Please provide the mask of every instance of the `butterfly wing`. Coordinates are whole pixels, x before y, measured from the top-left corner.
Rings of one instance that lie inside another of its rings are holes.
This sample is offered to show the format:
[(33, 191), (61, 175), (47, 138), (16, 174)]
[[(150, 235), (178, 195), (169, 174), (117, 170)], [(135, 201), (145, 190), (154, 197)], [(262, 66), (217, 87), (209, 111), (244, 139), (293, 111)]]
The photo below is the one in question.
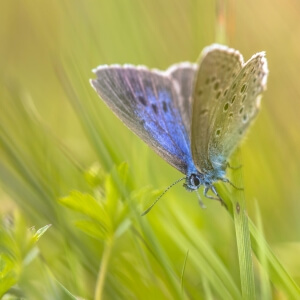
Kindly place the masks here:
[(226, 96), (220, 99), (220, 104), (214, 113), (212, 128), (208, 145), (209, 158), (215, 169), (223, 165), (240, 141), (257, 114), (259, 110), (261, 94), (266, 88), (268, 70), (264, 51), (256, 54), (247, 62), (243, 66), (243, 67), (231, 85)]
[(180, 102), (180, 96), (173, 82), (171, 74), (176, 74), (173, 72), (162, 72), (153, 70), (151, 71), (144, 67), (135, 67), (127, 65), (122, 67), (116, 65), (112, 66), (101, 66), (94, 70), (98, 78), (91, 80), (91, 84), (99, 95), (118, 117), (135, 133), (169, 163), (183, 173), (186, 174), (189, 165), (192, 161), (189, 143), (189, 139), (181, 116), (181, 112), (178, 106)]
[(205, 48), (201, 55), (199, 65), (194, 84), (192, 113), (191, 136), (191, 148), (193, 160), (199, 171), (205, 173), (212, 169), (213, 167), (210, 161), (209, 144), (212, 130), (212, 125), (215, 121), (216, 115), (215, 113), (222, 100), (226, 96), (233, 81), (242, 68), (243, 59), (239, 52), (222, 45), (215, 44)]
[(176, 99), (178, 100), (178, 107), (180, 111), (186, 131), (190, 137), (191, 126), (192, 104), (192, 97), (193, 85), (197, 69), (197, 64), (193, 64), (186, 62), (182, 63), (176, 64), (170, 67), (167, 71), (173, 80), (173, 81), (177, 88), (179, 95)]

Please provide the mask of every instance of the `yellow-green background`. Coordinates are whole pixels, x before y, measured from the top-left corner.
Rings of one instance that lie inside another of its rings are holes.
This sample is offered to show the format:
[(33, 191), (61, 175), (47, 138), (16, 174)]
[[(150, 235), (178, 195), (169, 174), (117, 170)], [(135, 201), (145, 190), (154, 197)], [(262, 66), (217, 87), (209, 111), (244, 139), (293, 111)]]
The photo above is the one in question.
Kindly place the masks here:
[[(26, 220), (26, 226), (41, 227), (51, 222), (53, 226), (39, 242), (39, 246), (54, 277), (76, 295), (92, 299), (96, 275), (81, 262), (72, 240), (62, 228), (68, 227), (76, 236), (84, 251), (84, 243), (88, 244), (85, 255), (93, 257), (92, 261), (98, 270), (103, 243), (88, 239), (74, 226), (68, 214), (57, 202), (58, 198), (66, 195), (72, 190), (87, 191), (83, 174), (61, 153), (61, 149), (85, 170), (98, 161), (105, 172), (110, 172), (113, 165), (125, 161), (129, 163), (130, 177), (136, 189), (149, 185), (158, 189), (166, 187), (182, 175), (162, 160), (118, 120), (101, 101), (89, 85), (89, 78), (94, 77), (90, 70), (100, 64), (142, 64), (154, 68), (164, 69), (175, 62), (196, 60), (203, 47), (220, 40), (240, 51), (246, 60), (259, 51), (266, 51), (270, 71), (267, 91), (263, 96), (261, 113), (241, 146), (245, 193), (249, 217), (255, 221), (257, 217), (256, 204), (259, 206), (266, 240), (296, 282), (300, 283), (300, 200), (300, 2), (295, 0), (207, 1), (159, 0), (49, 1), (3, 1), (0, 5), (0, 115), (1, 135), (8, 138), (11, 149), (7, 149), (2, 141), (0, 148), (2, 188), (0, 202), (1, 217), (17, 209)], [(177, 186), (167, 193), (147, 218), (156, 235), (176, 269), (180, 273), (189, 244), (178, 247), (172, 228), (180, 228), (180, 222), (186, 222), (198, 230), (200, 239), (211, 246), (220, 257), (238, 285), (238, 272), (234, 227), (226, 212), (219, 204), (205, 199), (207, 210), (201, 210), (194, 195)], [(147, 298), (154, 283), (144, 283), (151, 277), (146, 276), (142, 258), (135, 260), (136, 255), (143, 256), (144, 247), (139, 252), (129, 229), (115, 247), (104, 292), (109, 300), (117, 288), (111, 282), (121, 280), (124, 284), (118, 297), (132, 299)], [(189, 294), (199, 300), (202, 288), (202, 274), (198, 274), (187, 260), (186, 270)], [(164, 284), (164, 276), (157, 265), (152, 277), (159, 281), (156, 287), (166, 299), (172, 299), (172, 294)], [(78, 111), (85, 111), (99, 130), (93, 137), (77, 115)], [(32, 199), (27, 175), (36, 189), (47, 187), (47, 197), (41, 193)], [(139, 296), (129, 293), (135, 281), (141, 280)], [(144, 195), (142, 204), (134, 203), (140, 210), (150, 204), (153, 199)], [(42, 122), (32, 121), (32, 102)], [(69, 259), (76, 261), (77, 270), (68, 271), (70, 264)], [(111, 160), (103, 156), (107, 145), (109, 155), (115, 154)], [(179, 221), (173, 211), (180, 211), (183, 220)], [(24, 165), (28, 172), (20, 172), (19, 164)], [(13, 148), (19, 161), (9, 155)], [(74, 108), (74, 103), (81, 103), (81, 107)], [(5, 176), (8, 169), (13, 176)], [(189, 232), (183, 231), (184, 236), (189, 236)], [(39, 281), (37, 274), (32, 281)], [(33, 268), (30, 272), (39, 272)]]

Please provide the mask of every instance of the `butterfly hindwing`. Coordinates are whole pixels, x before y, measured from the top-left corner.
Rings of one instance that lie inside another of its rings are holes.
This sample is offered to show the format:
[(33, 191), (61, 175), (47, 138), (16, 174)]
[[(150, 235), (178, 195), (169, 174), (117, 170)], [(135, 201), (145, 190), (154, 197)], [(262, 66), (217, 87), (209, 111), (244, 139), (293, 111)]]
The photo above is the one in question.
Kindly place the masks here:
[(254, 55), (249, 61), (245, 63), (242, 69), (232, 83), (225, 97), (221, 98), (220, 104), (214, 114), (212, 125), (212, 129), (208, 145), (209, 159), (215, 168), (219, 167), (226, 162), (228, 158), (240, 141), (257, 114), (259, 110), (261, 94), (266, 89), (267, 73), (268, 75), (267, 63), (264, 52), (261, 52)]
[(178, 107), (186, 130), (190, 136), (191, 125), (192, 107), (192, 96), (194, 84), (194, 81), (197, 69), (197, 65), (191, 63), (185, 62), (183, 63), (176, 64), (170, 67), (167, 71), (173, 80), (174, 84), (178, 91), (179, 97), (177, 97), (178, 103)]
[(194, 84), (192, 117), (191, 132), (191, 148), (193, 160), (199, 171), (205, 173), (212, 169), (213, 167), (209, 159), (210, 155), (208, 146), (211, 136), (216, 116), (215, 112), (219, 107), (221, 99), (225, 97), (234, 79), (240, 71), (242, 67), (243, 59), (239, 52), (224, 46), (215, 44), (204, 49), (201, 55), (199, 65)]
[(120, 66), (100, 66), (94, 71), (98, 77), (90, 82), (100, 96), (118, 117), (135, 133), (150, 146), (169, 163), (183, 173), (187, 172), (188, 165), (191, 160), (188, 135), (183, 122), (178, 105), (180, 102), (178, 91), (175, 87), (170, 72), (151, 71), (144, 67)]

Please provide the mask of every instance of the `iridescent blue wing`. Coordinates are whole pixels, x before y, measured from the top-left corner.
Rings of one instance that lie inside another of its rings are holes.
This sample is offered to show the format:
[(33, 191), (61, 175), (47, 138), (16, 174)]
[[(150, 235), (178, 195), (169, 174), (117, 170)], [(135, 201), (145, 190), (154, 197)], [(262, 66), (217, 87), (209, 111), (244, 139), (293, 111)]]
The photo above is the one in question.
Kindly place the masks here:
[(213, 169), (210, 159), (209, 144), (212, 133), (212, 129), (215, 122), (215, 112), (218, 108), (221, 102), (221, 99), (226, 96), (233, 81), (242, 68), (243, 59), (239, 52), (222, 45), (215, 44), (205, 48), (200, 57), (199, 67), (195, 78), (193, 96), (193, 106), (191, 132), (191, 145), (193, 161), (200, 172), (205, 173)]
[(176, 74), (175, 68), (165, 72), (150, 70), (144, 67), (136, 67), (128, 65), (122, 66), (114, 65), (112, 66), (101, 66), (94, 70), (98, 78), (91, 80), (91, 84), (99, 95), (119, 118), (135, 133), (159, 154), (163, 158), (169, 163), (183, 173), (186, 174), (190, 164), (192, 163), (189, 138), (181, 114), (180, 104), (183, 100), (181, 88), (181, 79), (175, 80)]

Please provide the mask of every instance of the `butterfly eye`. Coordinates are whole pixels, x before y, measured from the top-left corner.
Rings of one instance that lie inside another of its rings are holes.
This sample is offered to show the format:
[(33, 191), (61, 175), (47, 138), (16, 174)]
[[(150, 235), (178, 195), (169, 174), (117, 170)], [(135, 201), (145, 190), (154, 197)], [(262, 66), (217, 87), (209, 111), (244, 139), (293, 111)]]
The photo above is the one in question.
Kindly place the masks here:
[(196, 177), (194, 179), (194, 185), (198, 186), (200, 184), (200, 180)]
[(194, 186), (199, 186), (200, 182), (199, 177), (198, 179), (197, 175), (193, 174), (191, 176), (191, 184)]

